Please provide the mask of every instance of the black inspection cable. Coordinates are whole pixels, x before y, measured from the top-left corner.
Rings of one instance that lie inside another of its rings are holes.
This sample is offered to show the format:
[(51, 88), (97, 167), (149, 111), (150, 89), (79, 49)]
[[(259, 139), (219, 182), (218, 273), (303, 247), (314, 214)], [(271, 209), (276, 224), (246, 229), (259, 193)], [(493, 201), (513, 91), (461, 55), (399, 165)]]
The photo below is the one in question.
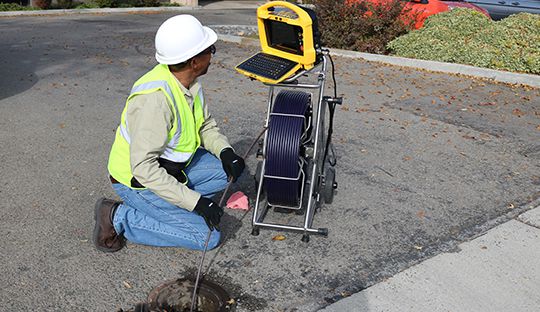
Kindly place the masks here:
[[(196, 300), (200, 275), (204, 261), (212, 231), (209, 230), (206, 238), (202, 256), (199, 264), (195, 282), (190, 309), (190, 312), (192, 312), (196, 305)], [(265, 126), (256, 138), (248, 149), (244, 155), (243, 159), (246, 159), (253, 147), (262, 135), (267, 129)], [(222, 207), (225, 197), (229, 189), (233, 182), (231, 177), (223, 193), (218, 206)], [(245, 212), (247, 213), (249, 210)]]
[(269, 123), (267, 147), (265, 158), (265, 175), (277, 177), (265, 177), (265, 181), (268, 203), (281, 206), (298, 206), (300, 198), (301, 185), (299, 175), (301, 169), (299, 165), (301, 144), (301, 137), (305, 130), (305, 124), (306, 116), (311, 103), (311, 94), (300, 91), (283, 90), (276, 97)]
[[(325, 165), (325, 164), (328, 153), (328, 149), (329, 149), (333, 132), (333, 122), (336, 104), (335, 102), (328, 102), (328, 108), (330, 116), (329, 117), (329, 127), (327, 136), (327, 140), (325, 149), (325, 153), (323, 157), (323, 170)], [(334, 87), (334, 98), (337, 99), (337, 84), (335, 76), (335, 66), (332, 58), (330, 54), (330, 49), (322, 49), (326, 54), (329, 58), (332, 66), (332, 76)], [(331, 167), (336, 165), (336, 160), (334, 156), (333, 162), (330, 162)], [(332, 151), (333, 155), (334, 153), (333, 149)]]

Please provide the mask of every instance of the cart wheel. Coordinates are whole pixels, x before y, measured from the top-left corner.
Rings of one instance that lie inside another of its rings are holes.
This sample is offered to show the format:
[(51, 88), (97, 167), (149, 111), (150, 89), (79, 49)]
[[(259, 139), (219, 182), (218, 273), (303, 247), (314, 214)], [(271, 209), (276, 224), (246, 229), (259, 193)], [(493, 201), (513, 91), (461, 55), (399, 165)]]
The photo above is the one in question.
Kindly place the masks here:
[(335, 189), (337, 188), (337, 184), (335, 181), (335, 168), (331, 166), (327, 166), (325, 174), (325, 178), (323, 187), (321, 191), (322, 191), (325, 203), (330, 204), (333, 202), (334, 195), (335, 193)]
[(301, 241), (307, 243), (310, 241), (310, 236), (308, 234), (304, 234), (302, 237)]
[(261, 233), (259, 233), (259, 228), (257, 227), (253, 227), (252, 230), (251, 235), (256, 236), (257, 236)]

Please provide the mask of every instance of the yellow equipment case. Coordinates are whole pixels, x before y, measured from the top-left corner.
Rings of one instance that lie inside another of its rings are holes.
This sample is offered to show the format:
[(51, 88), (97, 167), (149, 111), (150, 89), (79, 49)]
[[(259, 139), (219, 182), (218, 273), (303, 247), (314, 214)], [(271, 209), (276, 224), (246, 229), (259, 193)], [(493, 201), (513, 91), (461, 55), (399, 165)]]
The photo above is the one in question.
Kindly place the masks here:
[(266, 83), (278, 83), (302, 70), (309, 70), (321, 61), (321, 55), (316, 52), (320, 47), (320, 37), (315, 12), (308, 8), (301, 7), (285, 1), (272, 1), (258, 8), (257, 13), (259, 38), (262, 51), (254, 55), (237, 66), (237, 71), (251, 78)]

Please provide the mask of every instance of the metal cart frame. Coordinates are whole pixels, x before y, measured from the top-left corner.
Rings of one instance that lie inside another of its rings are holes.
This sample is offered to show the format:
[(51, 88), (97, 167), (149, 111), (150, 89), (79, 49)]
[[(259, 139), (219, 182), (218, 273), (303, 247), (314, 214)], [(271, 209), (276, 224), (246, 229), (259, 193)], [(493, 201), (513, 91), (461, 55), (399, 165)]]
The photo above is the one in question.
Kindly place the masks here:
[[(273, 107), (275, 89), (296, 89), (318, 91), (316, 103), (312, 93), (311, 117), (309, 121), (311, 125), (310, 135), (304, 139), (302, 144), (305, 148), (305, 159), (299, 160), (307, 162), (305, 173), (302, 164), (300, 167), (299, 178), (304, 179), (301, 188), (300, 203), (299, 207), (291, 207), (272, 205), (266, 200), (261, 204), (263, 197), (263, 187), (265, 178), (291, 179), (284, 177), (278, 177), (265, 175), (265, 167), (267, 151), (268, 131), (264, 135), (262, 149), (259, 153), (262, 158), (262, 165), (258, 166), (256, 174), (259, 178), (257, 182), (257, 195), (252, 220), (252, 235), (258, 235), (260, 228), (289, 231), (303, 233), (302, 241), (309, 242), (309, 234), (328, 236), (328, 228), (312, 228), (315, 211), (320, 207), (321, 199), (321, 188), (329, 189), (332, 194), (337, 186), (332, 175), (330, 182), (325, 179), (325, 164), (333, 167), (332, 161), (328, 162), (328, 157), (333, 157), (326, 148), (325, 114), (328, 102), (333, 101), (340, 104), (341, 100), (324, 95), (327, 64), (327, 56), (321, 53), (322, 61), (309, 71), (303, 71), (278, 84), (264, 83), (269, 86), (268, 105), (265, 126), (268, 129)], [(265, 223), (264, 220), (270, 207), (277, 207), (296, 210), (297, 214), (305, 212), (303, 225), (295, 225), (272, 223)], [(300, 83), (298, 79), (313, 76), (317, 74), (317, 83)]]

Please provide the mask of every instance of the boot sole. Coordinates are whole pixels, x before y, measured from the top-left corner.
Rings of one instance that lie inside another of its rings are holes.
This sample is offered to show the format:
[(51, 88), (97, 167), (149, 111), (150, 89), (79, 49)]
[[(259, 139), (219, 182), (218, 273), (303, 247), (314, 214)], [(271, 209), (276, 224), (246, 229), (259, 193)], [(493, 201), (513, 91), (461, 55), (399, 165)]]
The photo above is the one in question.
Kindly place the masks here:
[(118, 251), (124, 247), (125, 246), (123, 246), (119, 248), (109, 248), (98, 245), (97, 241), (98, 241), (99, 234), (100, 224), (98, 224), (98, 220), (99, 210), (105, 198), (102, 197), (96, 202), (94, 211), (94, 215), (95, 225), (93, 233), (93, 241), (96, 248), (100, 251), (108, 253), (112, 253)]

